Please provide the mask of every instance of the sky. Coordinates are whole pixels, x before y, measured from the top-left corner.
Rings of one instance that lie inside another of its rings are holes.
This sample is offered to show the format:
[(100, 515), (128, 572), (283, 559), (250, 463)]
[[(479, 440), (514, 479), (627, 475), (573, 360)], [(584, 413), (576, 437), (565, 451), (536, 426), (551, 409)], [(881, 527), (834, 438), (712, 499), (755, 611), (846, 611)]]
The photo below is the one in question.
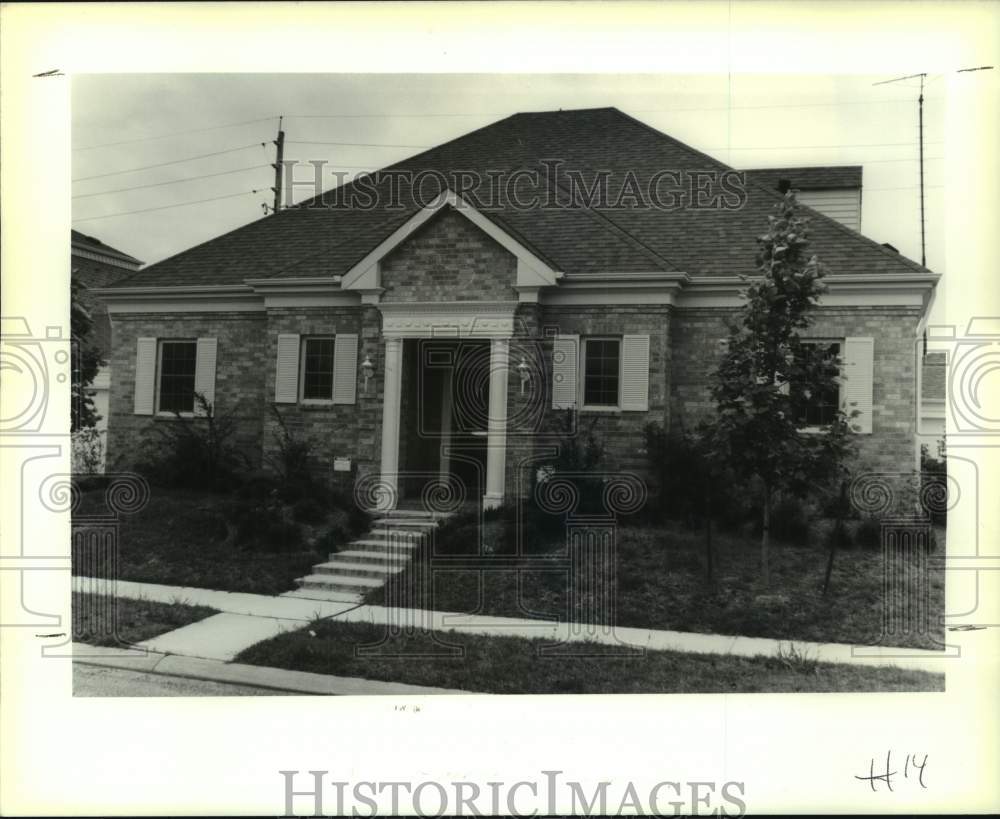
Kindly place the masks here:
[[(854, 164), (863, 165), (862, 233), (920, 261), (920, 243), (917, 79), (875, 86), (892, 76), (777, 75), (365, 74), (120, 74), (74, 76), (72, 85), (73, 227), (151, 264), (265, 215), (261, 204), (272, 202), (274, 144), (280, 115), (285, 133), (285, 160), (323, 160), (352, 174), (378, 168), (517, 112), (615, 106), (658, 129), (737, 168)], [(945, 81), (932, 74), (927, 81), (924, 106), (926, 242), (927, 266), (944, 273), (942, 160)], [(297, 192), (296, 201), (311, 194), (306, 186)], [(303, 179), (312, 171), (305, 165), (299, 170)]]

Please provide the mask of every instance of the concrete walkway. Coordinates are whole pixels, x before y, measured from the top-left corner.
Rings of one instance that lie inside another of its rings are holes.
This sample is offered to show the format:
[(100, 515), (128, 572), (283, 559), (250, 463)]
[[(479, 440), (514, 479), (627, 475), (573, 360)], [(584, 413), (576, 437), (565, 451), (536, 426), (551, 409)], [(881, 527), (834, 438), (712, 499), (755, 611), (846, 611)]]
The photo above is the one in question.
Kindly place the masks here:
[[(225, 592), (193, 588), (118, 581), (116, 587), (118, 596), (168, 603), (186, 603), (209, 606), (224, 613), (149, 640), (141, 646), (150, 650), (216, 660), (231, 659), (244, 648), (283, 631), (301, 628), (316, 618), (330, 618), (343, 622), (401, 626), (491, 636), (506, 636), (545, 640), (553, 644), (589, 642), (636, 647), (648, 650), (743, 656), (778, 656), (794, 645), (796, 652), (818, 661), (868, 666), (889, 666), (942, 673), (947, 652), (908, 648), (853, 646), (849, 644), (780, 640), (623, 627), (612, 628), (581, 624), (341, 603)], [(84, 590), (91, 579), (74, 577), (74, 590)]]

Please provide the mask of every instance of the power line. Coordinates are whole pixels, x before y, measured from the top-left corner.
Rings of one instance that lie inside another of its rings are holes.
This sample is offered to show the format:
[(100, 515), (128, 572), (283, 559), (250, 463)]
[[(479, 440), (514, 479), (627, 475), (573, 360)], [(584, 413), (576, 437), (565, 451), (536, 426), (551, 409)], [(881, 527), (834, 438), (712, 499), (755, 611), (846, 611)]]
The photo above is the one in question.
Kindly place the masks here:
[(435, 146), (405, 144), (360, 143), (350, 142), (334, 142), (318, 141), (296, 140), (290, 140), (285, 144), (316, 145), (341, 146), (356, 147), (373, 147), (396, 148), (427, 149)]
[(216, 197), (191, 201), (156, 207), (130, 211), (120, 212), (72, 220), (73, 223), (88, 221), (135, 214), (187, 206), (233, 198), (241, 196), (255, 195), (268, 189), (253, 189), (253, 190)]
[(137, 138), (107, 143), (73, 148), (72, 151), (83, 151), (153, 140), (223, 129), (268, 121), (277, 117), (269, 116), (255, 119), (183, 131)]
[(149, 188), (175, 184), (186, 182), (199, 180), (253, 170), (270, 167), (270, 164), (262, 164), (208, 174), (203, 174), (196, 176), (161, 182), (87, 194), (72, 196), (71, 199), (78, 199)]
[[(918, 147), (919, 143), (913, 142), (901, 142), (897, 143), (869, 143), (847, 144), (821, 145), (795, 145), (761, 146), (735, 147), (729, 148), (732, 150), (776, 150), (799, 149), (824, 149), (862, 147)], [(925, 144), (944, 144), (943, 140), (936, 141), (925, 141)], [(716, 148), (704, 150), (723, 150), (723, 148)]]
[(251, 144), (229, 149), (160, 163), (101, 174), (73, 179), (71, 181), (76, 182), (129, 173), (148, 169), (161, 167), (195, 160), (203, 158), (221, 155), (240, 151), (259, 146), (266, 147), (267, 142), (256, 142)]

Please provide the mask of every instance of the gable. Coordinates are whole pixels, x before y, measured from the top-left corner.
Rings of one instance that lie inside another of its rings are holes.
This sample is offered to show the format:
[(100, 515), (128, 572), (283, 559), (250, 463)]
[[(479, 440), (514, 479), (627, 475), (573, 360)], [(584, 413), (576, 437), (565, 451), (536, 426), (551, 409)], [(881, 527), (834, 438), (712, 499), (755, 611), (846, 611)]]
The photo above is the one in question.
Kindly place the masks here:
[(516, 301), (517, 258), (464, 216), (449, 208), (440, 211), (385, 256), (380, 262), (382, 302), (414, 301), (433, 302), (461, 300), (492, 301)]

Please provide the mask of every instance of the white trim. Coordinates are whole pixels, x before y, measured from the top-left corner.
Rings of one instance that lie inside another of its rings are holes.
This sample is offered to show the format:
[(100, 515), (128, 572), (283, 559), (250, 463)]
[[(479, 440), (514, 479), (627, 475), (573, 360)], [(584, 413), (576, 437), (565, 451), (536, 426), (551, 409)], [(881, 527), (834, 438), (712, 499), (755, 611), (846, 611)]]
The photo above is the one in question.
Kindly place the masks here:
[(398, 302), (382, 303), (378, 305), (383, 317), (382, 336), (387, 338), (510, 338), (514, 332), (514, 314), (518, 302), (487, 302), (456, 301), (452, 302)]
[(138, 271), (141, 267), (143, 263), (139, 260), (131, 261), (108, 255), (86, 248), (76, 243), (71, 243), (71, 256), (88, 259), (101, 262), (116, 267), (131, 271)]
[(416, 213), (352, 267), (343, 277), (342, 286), (345, 290), (381, 288), (381, 261), (444, 207), (449, 207), (466, 218), (517, 258), (516, 286), (535, 287), (555, 285), (559, 277), (557, 272), (531, 251), (449, 189), (444, 191), (430, 204)]

